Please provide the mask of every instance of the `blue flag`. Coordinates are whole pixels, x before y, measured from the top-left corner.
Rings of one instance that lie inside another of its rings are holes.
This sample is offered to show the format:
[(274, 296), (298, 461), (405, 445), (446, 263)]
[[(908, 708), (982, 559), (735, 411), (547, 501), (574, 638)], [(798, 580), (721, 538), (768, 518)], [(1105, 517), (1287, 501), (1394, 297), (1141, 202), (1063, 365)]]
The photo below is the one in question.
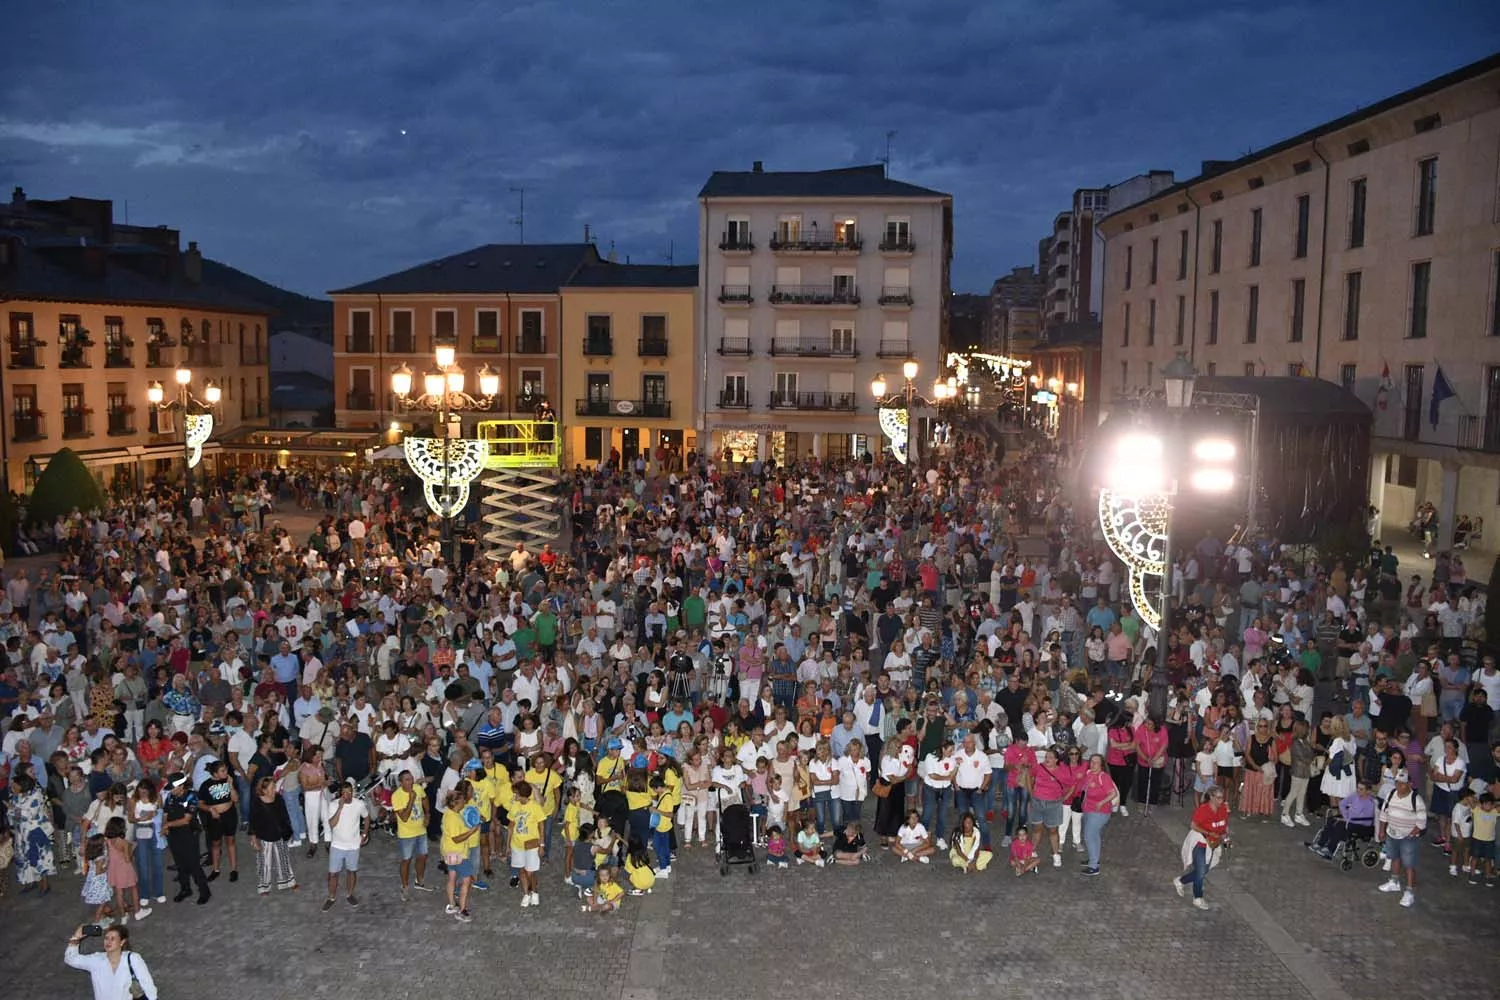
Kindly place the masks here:
[(1436, 428), (1439, 422), (1440, 412), (1440, 404), (1447, 399), (1457, 395), (1447, 379), (1440, 364), (1436, 372), (1429, 410), (1429, 419), (1432, 426)]

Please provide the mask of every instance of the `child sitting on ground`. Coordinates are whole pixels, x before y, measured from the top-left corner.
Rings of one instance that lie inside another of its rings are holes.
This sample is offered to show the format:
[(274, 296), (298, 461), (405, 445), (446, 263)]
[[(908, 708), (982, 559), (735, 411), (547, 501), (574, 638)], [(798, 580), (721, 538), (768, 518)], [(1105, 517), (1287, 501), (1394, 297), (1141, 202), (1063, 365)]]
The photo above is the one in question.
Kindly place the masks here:
[(836, 831), (833, 846), (833, 858), (838, 865), (855, 866), (869, 860), (868, 849), (859, 824), (854, 822), (849, 822)]
[(892, 849), (903, 864), (914, 860), (924, 864), (930, 863), (930, 857), (935, 851), (929, 833), (921, 822), (919, 810), (908, 810), (905, 824), (898, 829), (896, 841)]
[(629, 894), (633, 896), (645, 895), (652, 892), (657, 876), (652, 867), (650, 857), (640, 838), (632, 837), (627, 850), (624, 865), (624, 870), (630, 883)]
[(967, 873), (983, 872), (993, 858), (993, 852), (983, 848), (981, 835), (977, 828), (975, 818), (972, 813), (965, 813), (955, 834), (950, 851), (950, 860), (953, 866)]
[(811, 862), (822, 868), (825, 864), (821, 844), (821, 839), (817, 831), (815, 818), (808, 816), (803, 821), (803, 825), (796, 837), (796, 860), (799, 865)]
[(788, 867), (787, 854), (787, 843), (781, 825), (771, 825), (767, 831), (767, 865), (784, 869)]
[(1011, 865), (1017, 876), (1037, 871), (1040, 861), (1028, 836), (1026, 826), (1022, 825), (1019, 829), (1011, 845)]
[(598, 871), (596, 887), (585, 894), (583, 904), (580, 908), (582, 912), (597, 913), (613, 912), (617, 910), (624, 893), (615, 878), (616, 869), (612, 866), (605, 866)]

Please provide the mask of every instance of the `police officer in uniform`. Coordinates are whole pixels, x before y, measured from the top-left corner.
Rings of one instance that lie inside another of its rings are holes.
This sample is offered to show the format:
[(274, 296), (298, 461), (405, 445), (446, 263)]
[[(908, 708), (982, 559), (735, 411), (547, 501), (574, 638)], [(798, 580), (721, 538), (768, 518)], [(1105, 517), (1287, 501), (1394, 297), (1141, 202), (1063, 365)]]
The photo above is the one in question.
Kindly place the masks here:
[(163, 805), (163, 826), (176, 869), (180, 889), (174, 900), (179, 903), (192, 894), (195, 884), (198, 891), (198, 904), (205, 904), (211, 895), (207, 878), (201, 863), (199, 836), (198, 803), (188, 775), (177, 772), (168, 776), (166, 783), (167, 791)]

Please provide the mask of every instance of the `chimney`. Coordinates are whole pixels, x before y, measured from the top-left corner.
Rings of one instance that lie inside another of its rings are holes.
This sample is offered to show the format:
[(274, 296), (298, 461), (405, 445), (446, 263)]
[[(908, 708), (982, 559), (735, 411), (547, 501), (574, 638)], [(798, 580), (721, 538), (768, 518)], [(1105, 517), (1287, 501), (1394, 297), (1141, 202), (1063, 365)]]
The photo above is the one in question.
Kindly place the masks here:
[(11, 201), (12, 207), (18, 210), (22, 210), (26, 208), (27, 202), (27, 197), (24, 189), (20, 186), (16, 186), (13, 190)]
[(201, 284), (202, 270), (202, 256), (196, 241), (189, 241), (188, 248), (182, 255), (183, 274), (188, 283), (196, 285)]
[(584, 223), (583, 240), (586, 243), (592, 243), (592, 238), (591, 228), (588, 223)]
[(763, 161), (759, 160), (755, 160), (753, 163), (752, 170), (753, 173), (763, 173), (764, 171)]

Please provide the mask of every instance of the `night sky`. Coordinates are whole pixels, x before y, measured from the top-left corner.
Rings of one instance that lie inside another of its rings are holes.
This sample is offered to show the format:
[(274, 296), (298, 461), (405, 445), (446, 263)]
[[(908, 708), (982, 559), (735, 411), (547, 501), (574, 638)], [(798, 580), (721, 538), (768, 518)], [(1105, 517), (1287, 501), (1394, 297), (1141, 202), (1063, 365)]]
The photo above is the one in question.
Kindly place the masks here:
[(582, 0), (520, 4), (422, 0), (152, 0), (19, 0), (6, 15), (7, 52), (0, 76), (0, 198), (19, 183), (34, 197), (112, 197), (133, 223), (174, 225), (209, 255), (295, 290), (316, 294), (479, 243), (516, 241), (517, 187), (525, 187), (527, 242), (576, 241), (590, 222), (601, 246), (642, 264), (696, 259), (697, 191), (713, 169), (814, 169), (877, 161), (893, 129), (892, 175), (955, 195), (955, 289), (979, 292), (1010, 266), (1034, 262), (1036, 242), (1077, 187), (1104, 185), (1156, 167), (1190, 176), (1203, 158), (1233, 158), (1490, 54), (1500, 47), (1500, 5), (1482, 0), (1335, 0), (1286, 3), (1071, 0), (760, 0), (735, 6), (713, 0)]

